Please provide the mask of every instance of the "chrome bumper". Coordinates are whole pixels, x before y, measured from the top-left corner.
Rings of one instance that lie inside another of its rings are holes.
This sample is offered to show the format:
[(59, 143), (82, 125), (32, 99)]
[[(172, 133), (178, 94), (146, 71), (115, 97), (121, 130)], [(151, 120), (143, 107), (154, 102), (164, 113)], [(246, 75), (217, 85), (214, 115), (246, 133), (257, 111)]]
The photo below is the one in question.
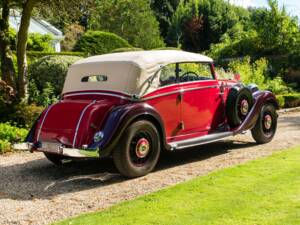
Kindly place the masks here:
[(36, 151), (37, 152), (42, 152), (55, 154), (75, 158), (95, 158), (99, 157), (99, 150), (85, 149), (70, 148), (64, 147), (58, 143), (47, 142), (43, 142), (36, 146), (32, 143), (26, 143), (16, 144), (12, 147), (17, 150), (28, 150), (32, 152)]

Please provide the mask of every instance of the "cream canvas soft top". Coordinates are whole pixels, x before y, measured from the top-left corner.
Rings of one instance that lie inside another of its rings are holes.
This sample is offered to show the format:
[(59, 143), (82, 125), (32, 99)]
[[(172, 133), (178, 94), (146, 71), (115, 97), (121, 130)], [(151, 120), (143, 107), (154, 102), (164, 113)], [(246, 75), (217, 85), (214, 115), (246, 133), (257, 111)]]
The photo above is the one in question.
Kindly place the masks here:
[[(178, 62), (212, 62), (212, 59), (203, 55), (175, 50), (157, 50), (153, 51), (140, 51), (108, 54), (86, 58), (78, 61), (70, 67), (66, 79), (62, 94), (78, 91), (105, 90), (115, 91), (125, 93), (132, 95), (143, 95), (152, 91), (158, 88), (159, 78), (159, 74), (152, 80), (153, 76), (164, 66), (170, 64)], [(89, 77), (98, 77), (101, 79), (89, 79)], [(148, 83), (151, 79), (152, 83)]]

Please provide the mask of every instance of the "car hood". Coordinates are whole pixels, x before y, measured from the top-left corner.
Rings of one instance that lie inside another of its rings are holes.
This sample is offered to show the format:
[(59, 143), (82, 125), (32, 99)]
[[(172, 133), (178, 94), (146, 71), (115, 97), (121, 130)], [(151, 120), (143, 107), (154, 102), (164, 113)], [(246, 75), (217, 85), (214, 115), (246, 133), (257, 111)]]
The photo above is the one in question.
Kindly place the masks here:
[(35, 142), (59, 142), (68, 147), (80, 148), (84, 145), (88, 145), (92, 142), (94, 134), (101, 128), (102, 123), (109, 112), (114, 106), (119, 105), (119, 101), (113, 101), (104, 99), (104, 100), (95, 101), (91, 100), (63, 100), (47, 108), (43, 113), (39, 121), (35, 135)]

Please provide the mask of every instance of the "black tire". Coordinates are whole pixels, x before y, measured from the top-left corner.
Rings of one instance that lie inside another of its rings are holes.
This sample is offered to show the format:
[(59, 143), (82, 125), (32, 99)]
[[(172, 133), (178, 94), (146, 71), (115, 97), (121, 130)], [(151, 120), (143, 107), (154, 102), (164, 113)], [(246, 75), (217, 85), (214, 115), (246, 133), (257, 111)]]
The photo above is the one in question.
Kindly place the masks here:
[(48, 153), (44, 152), (45, 157), (50, 161), (57, 166), (62, 166), (63, 162), (63, 161), (65, 158), (65, 157), (60, 155)]
[(118, 146), (114, 149), (113, 154), (113, 158), (115, 165), (120, 173), (125, 176), (131, 178), (143, 176), (147, 174), (152, 171), (157, 163), (160, 153), (161, 144), (160, 143), (160, 137), (159, 133), (154, 125), (150, 122), (145, 120), (141, 120), (133, 123), (126, 129), (119, 142)]
[(249, 89), (244, 87), (239, 90), (238, 88), (231, 88), (227, 98), (226, 105), (226, 114), (229, 126), (232, 127), (236, 127), (240, 125), (245, 119), (250, 111), (253, 105), (253, 98), (252, 93)]
[[(254, 139), (258, 144), (262, 144), (270, 142), (273, 138), (276, 132), (277, 126), (277, 115), (275, 106), (272, 104), (267, 104), (263, 106), (258, 119), (254, 128), (251, 130), (252, 136)], [(270, 117), (271, 119), (271, 125), (267, 122)]]

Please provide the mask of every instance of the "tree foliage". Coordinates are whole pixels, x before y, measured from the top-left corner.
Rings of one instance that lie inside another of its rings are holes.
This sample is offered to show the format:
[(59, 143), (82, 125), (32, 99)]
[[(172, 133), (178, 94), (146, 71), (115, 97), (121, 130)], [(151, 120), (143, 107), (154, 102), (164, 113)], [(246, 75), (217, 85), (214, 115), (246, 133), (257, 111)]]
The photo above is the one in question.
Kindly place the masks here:
[(178, 5), (179, 5), (180, 0), (151, 0), (151, 9), (153, 10), (156, 17), (159, 23), (160, 31), (162, 36), (165, 40), (166, 42), (166, 39), (170, 25), (171, 25), (171, 19), (176, 10)]
[(181, 44), (184, 49), (197, 52), (201, 51), (208, 50), (212, 43), (219, 43), (221, 36), (241, 20), (248, 17), (248, 11), (236, 7), (222, 0), (204, 0), (200, 1), (196, 0), (191, 0), (187, 1), (181, 0), (175, 13), (173, 14), (171, 26), (169, 30), (169, 34), (167, 39), (167, 43), (174, 46)]
[(236, 57), (248, 55), (257, 57), (270, 55), (273, 56), (281, 56), (291, 54), (299, 49), (300, 34), (299, 29), (299, 25), (297, 19), (288, 15), (284, 7), (280, 9), (276, 0), (268, 0), (270, 9), (264, 8), (250, 9), (250, 17), (249, 22), (245, 25), (239, 24), (234, 26), (222, 35), (220, 42), (212, 46), (210, 51), (213, 56), (218, 58), (231, 57)]
[(164, 46), (159, 30), (159, 25), (152, 11), (151, 12), (150, 4), (148, 0), (109, 0), (105, 1), (99, 0), (95, 0), (96, 8), (95, 12), (92, 16), (90, 26), (93, 30), (101, 30), (114, 33), (118, 35), (128, 41), (132, 46), (141, 48), (146, 49), (150, 49)]

